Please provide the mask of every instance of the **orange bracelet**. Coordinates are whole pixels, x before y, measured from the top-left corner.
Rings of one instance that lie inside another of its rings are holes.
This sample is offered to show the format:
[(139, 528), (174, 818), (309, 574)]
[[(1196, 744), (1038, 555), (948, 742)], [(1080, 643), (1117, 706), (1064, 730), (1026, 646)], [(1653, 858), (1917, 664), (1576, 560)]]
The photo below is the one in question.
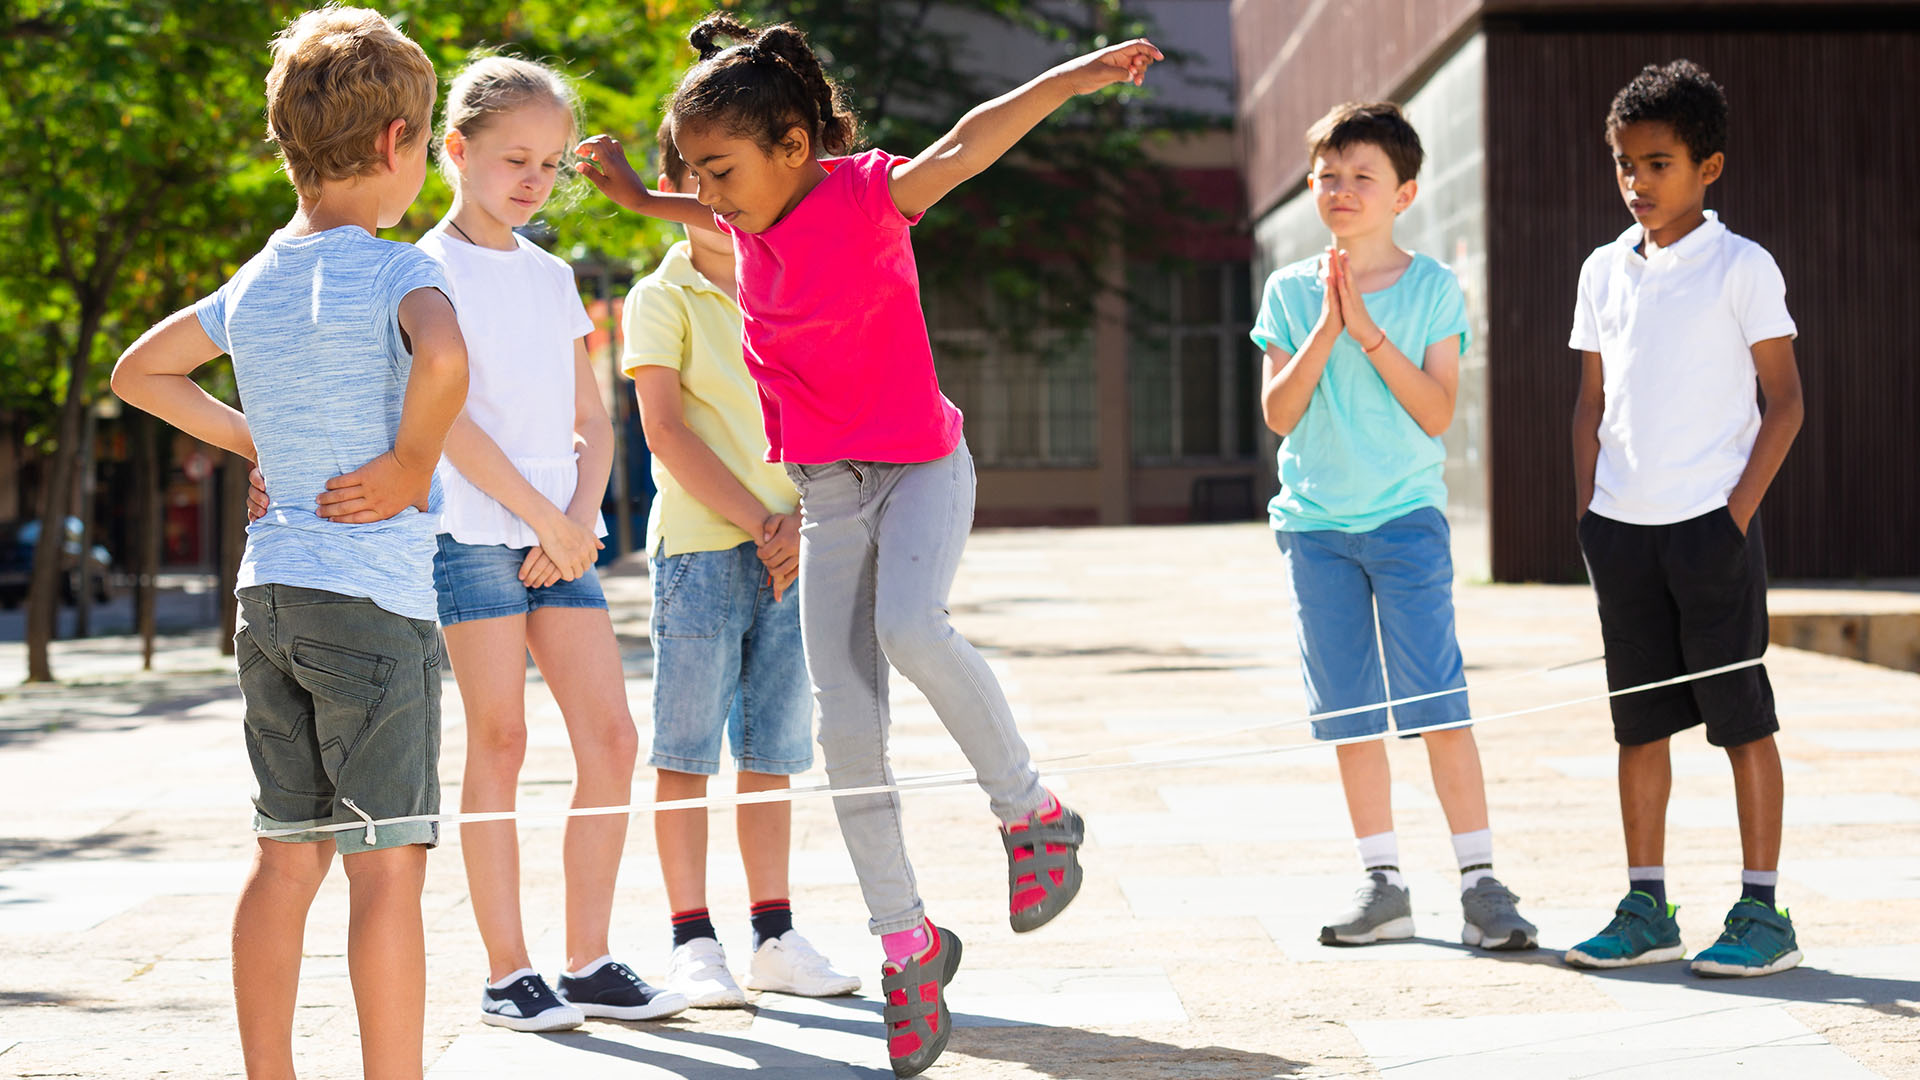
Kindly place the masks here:
[(1373, 346), (1362, 346), (1363, 353), (1370, 356), (1373, 352), (1377, 350), (1387, 342), (1388, 336), (1383, 329), (1379, 339)]

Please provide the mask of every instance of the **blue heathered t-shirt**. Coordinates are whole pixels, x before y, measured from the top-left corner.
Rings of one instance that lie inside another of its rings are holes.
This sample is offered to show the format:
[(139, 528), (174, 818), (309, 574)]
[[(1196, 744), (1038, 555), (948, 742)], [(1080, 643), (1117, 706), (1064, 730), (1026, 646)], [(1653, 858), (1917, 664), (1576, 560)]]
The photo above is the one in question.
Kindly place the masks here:
[(340, 524), (318, 517), (316, 499), (329, 479), (358, 468), (394, 447), (412, 361), (397, 320), (400, 301), (414, 289), (433, 288), (453, 296), (441, 266), (416, 246), (379, 240), (360, 227), (345, 226), (302, 237), (279, 232), (219, 290), (196, 305), (199, 322), (215, 343), (232, 356), (239, 394), (268, 487), (271, 509), (250, 525), (237, 587), (276, 583), (366, 598), (394, 614), (430, 621), (438, 614), (432, 575), (439, 495), (436, 481), (426, 515), (411, 507), (385, 522)]
[[(1422, 507), (1447, 508), (1442, 438), (1426, 434), (1393, 394), (1351, 334), (1339, 336), (1307, 408), (1277, 454), (1281, 490), (1269, 503), (1270, 526), (1281, 531), (1369, 531)], [(1386, 289), (1362, 296), (1369, 315), (1413, 365), (1422, 366), (1426, 347), (1458, 334), (1464, 354), (1469, 330), (1463, 292), (1449, 268), (1430, 257), (1417, 254), (1396, 283)], [(1257, 345), (1297, 355), (1311, 335), (1322, 308), (1321, 256), (1314, 256), (1275, 270), (1266, 284), (1262, 306), (1250, 335)]]

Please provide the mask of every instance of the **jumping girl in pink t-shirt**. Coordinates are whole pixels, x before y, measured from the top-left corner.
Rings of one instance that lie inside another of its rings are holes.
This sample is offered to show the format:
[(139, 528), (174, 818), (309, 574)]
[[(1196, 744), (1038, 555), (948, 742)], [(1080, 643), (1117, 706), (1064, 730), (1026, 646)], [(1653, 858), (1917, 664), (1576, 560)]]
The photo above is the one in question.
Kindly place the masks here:
[[(822, 715), (819, 743), (834, 788), (891, 784), (887, 755), (889, 662), (920, 687), (967, 756), (999, 819), (1009, 862), (1011, 925), (1029, 931), (1056, 917), (1079, 890), (1082, 820), (1043, 789), (999, 685), (982, 658), (950, 625), (946, 603), (973, 516), (975, 477), (958, 410), (939, 392), (908, 230), (930, 206), (1002, 156), (1019, 138), (1073, 96), (1141, 78), (1162, 53), (1141, 39), (1075, 59), (972, 111), (935, 144), (912, 159), (875, 150), (841, 158), (854, 144), (856, 121), (799, 30), (785, 24), (756, 31), (720, 14), (696, 26), (690, 38), (703, 60), (686, 75), (668, 107), (674, 142), (698, 182), (696, 196), (651, 193), (629, 166), (617, 141), (602, 134), (581, 145), (581, 170), (617, 203), (647, 215), (723, 231), (736, 245), (746, 360), (759, 388), (771, 460), (783, 462), (802, 493), (801, 613), (806, 661)], [(887, 960), (882, 970), (890, 1058), (897, 1076), (915, 1075), (937, 1059), (950, 1037), (944, 987), (959, 964), (960, 939), (927, 920), (904, 848), (899, 797), (885, 794), (837, 798), (836, 812)]]

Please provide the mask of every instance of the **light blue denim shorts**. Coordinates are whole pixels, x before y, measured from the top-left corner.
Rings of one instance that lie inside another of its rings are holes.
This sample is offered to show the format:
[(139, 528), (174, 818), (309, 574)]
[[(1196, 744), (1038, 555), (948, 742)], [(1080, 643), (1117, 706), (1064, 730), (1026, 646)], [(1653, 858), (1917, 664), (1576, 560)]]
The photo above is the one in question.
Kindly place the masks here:
[(695, 552), (651, 559), (653, 602), (651, 629), (655, 657), (651, 767), (708, 776), (718, 772), (723, 732), (738, 770), (786, 776), (806, 771), (812, 764), (813, 704), (802, 644), (798, 589), (788, 589), (778, 602), (752, 542), (728, 550)]
[(525, 614), (543, 607), (609, 608), (595, 570), (591, 568), (579, 578), (540, 588), (530, 588), (518, 579), (518, 572), (531, 548), (514, 548), (501, 545), (460, 544), (447, 534), (439, 534), (433, 570), (439, 621), (444, 626), (466, 621)]
[[(1295, 619), (1310, 712), (1319, 714), (1465, 686), (1463, 662), (1455, 631), (1449, 525), (1440, 509), (1425, 506), (1366, 532), (1316, 531), (1275, 531), (1292, 586)], [(1470, 717), (1465, 691), (1391, 708), (1395, 729), (1404, 734)], [(1314, 738), (1329, 740), (1376, 734), (1388, 730), (1388, 709), (1381, 708), (1313, 722)]]

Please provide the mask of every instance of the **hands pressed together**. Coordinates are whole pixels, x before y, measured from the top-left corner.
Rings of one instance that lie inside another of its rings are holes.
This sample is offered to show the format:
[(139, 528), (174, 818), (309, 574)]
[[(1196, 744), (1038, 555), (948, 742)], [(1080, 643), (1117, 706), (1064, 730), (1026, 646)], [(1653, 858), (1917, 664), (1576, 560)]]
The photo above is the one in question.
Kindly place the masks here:
[(1319, 324), (1335, 334), (1344, 331), (1370, 356), (1385, 342), (1386, 336), (1370, 316), (1353, 277), (1348, 253), (1331, 246), (1325, 251), (1325, 262), (1321, 277), (1323, 289), (1323, 307)]

